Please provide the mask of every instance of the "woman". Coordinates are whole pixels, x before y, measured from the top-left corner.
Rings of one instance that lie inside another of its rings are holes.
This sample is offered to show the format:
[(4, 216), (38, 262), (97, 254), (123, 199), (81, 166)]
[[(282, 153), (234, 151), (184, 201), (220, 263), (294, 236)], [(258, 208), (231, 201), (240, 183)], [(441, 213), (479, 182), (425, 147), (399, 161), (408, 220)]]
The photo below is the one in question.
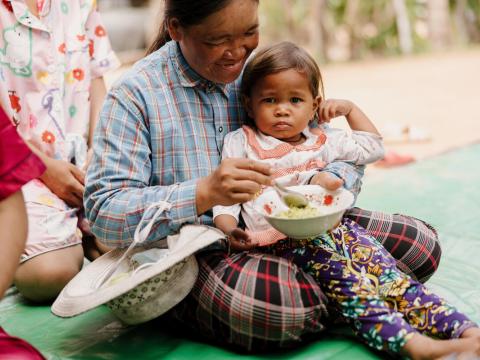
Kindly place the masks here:
[[(149, 239), (157, 239), (175, 232), (185, 223), (212, 223), (211, 208), (215, 205), (229, 205), (250, 200), (262, 185), (270, 185), (270, 169), (264, 165), (245, 159), (219, 160), (225, 134), (240, 127), (246, 117), (239, 96), (240, 75), (248, 57), (258, 44), (258, 0), (166, 0), (165, 5), (165, 21), (148, 57), (138, 62), (110, 91), (96, 131), (93, 159), (86, 177), (85, 209), (95, 235), (108, 246), (124, 246), (132, 241), (134, 231), (149, 204), (166, 199), (172, 206), (158, 221)], [(200, 333), (248, 350), (254, 350), (291, 345), (323, 329), (324, 296), (311, 278), (283, 259), (254, 252), (230, 254), (223, 249), (199, 253), (200, 273), (197, 283), (189, 297), (174, 310), (175, 315)], [(434, 231), (420, 221), (409, 217), (388, 215), (353, 209), (347, 215), (362, 225), (382, 242), (398, 260), (401, 269), (420, 279), (427, 279), (439, 265), (440, 249)], [(344, 163), (333, 163), (325, 169), (323, 183), (331, 188), (343, 184), (353, 191), (358, 192), (362, 171)], [(151, 217), (155, 209), (144, 216)]]

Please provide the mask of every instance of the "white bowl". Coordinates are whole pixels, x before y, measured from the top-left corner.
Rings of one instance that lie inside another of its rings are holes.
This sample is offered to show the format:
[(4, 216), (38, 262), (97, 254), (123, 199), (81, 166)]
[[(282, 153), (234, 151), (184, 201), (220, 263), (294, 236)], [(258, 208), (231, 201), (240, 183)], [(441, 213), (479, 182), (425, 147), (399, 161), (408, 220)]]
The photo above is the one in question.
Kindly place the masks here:
[[(254, 205), (256, 211), (263, 215), (270, 225), (287, 236), (298, 239), (303, 239), (320, 235), (335, 227), (340, 221), (345, 211), (352, 206), (354, 199), (353, 193), (343, 188), (333, 191), (329, 191), (318, 185), (299, 185), (288, 188), (306, 195), (310, 202), (310, 206), (318, 208), (322, 214), (314, 217), (295, 219), (289, 219), (276, 216), (279, 213), (289, 209), (281, 200), (277, 193), (272, 189), (268, 189), (257, 198)], [(327, 199), (332, 201), (325, 201)]]

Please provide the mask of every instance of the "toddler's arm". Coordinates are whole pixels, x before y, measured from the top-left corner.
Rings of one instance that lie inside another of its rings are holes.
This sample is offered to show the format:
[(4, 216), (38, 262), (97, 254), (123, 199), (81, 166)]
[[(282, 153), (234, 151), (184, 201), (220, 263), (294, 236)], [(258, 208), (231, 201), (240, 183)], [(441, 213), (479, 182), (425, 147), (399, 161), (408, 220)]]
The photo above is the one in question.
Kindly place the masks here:
[(380, 134), (373, 123), (359, 107), (349, 100), (328, 99), (321, 103), (319, 113), (321, 122), (330, 122), (331, 119), (341, 116), (345, 116), (349, 125), (352, 130), (368, 132), (380, 136)]
[(230, 249), (237, 251), (244, 251), (249, 250), (254, 248), (255, 246), (252, 241), (248, 234), (242, 229), (238, 227), (238, 222), (236, 218), (230, 215), (222, 214), (215, 217), (214, 220), (215, 226), (224, 232), (228, 236), (228, 240), (230, 243)]

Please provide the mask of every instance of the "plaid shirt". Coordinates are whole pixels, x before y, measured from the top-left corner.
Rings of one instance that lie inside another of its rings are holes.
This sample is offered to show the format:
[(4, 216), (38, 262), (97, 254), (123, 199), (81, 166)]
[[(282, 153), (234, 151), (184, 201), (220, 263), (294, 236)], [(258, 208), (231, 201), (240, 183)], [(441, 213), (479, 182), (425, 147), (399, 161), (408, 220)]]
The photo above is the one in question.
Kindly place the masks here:
[[(143, 215), (146, 222), (154, 215), (155, 209), (145, 212), (150, 205), (167, 199), (171, 206), (158, 217), (148, 239), (152, 240), (161, 238), (178, 231), (181, 225), (191, 223), (213, 224), (211, 211), (198, 217), (196, 210), (196, 185), (199, 178), (207, 176), (220, 164), (224, 135), (240, 127), (246, 117), (239, 94), (240, 79), (227, 85), (213, 83), (201, 77), (188, 65), (175, 42), (169, 42), (159, 50), (138, 62), (110, 91), (102, 111), (94, 139), (94, 156), (87, 173), (85, 195), (85, 211), (95, 235), (109, 246), (125, 246), (132, 241), (135, 230)], [(347, 187), (358, 192), (363, 169), (337, 162), (330, 165), (325, 169), (344, 179)]]

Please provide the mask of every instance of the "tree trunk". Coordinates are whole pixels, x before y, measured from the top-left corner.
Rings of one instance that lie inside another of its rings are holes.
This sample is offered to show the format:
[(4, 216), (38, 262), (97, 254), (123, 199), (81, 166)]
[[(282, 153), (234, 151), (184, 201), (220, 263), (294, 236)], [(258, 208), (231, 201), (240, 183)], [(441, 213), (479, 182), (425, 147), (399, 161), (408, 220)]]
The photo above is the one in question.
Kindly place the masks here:
[(315, 0), (311, 5), (309, 13), (307, 26), (308, 32), (308, 46), (310, 50), (315, 57), (327, 60), (327, 55), (326, 48), (328, 40), (327, 33), (325, 29), (326, 13), (326, 0)]
[(289, 35), (293, 40), (294, 38), (295, 40), (297, 31), (295, 21), (293, 14), (294, 0), (283, 0), (283, 6), (285, 19)]
[(395, 10), (397, 31), (398, 31), (399, 41), (401, 52), (404, 54), (409, 54), (412, 52), (413, 46), (411, 27), (405, 0), (393, 0), (393, 5)]
[(449, 0), (427, 0), (428, 14), (428, 20), (429, 36), (431, 43), (433, 49), (445, 49), (451, 42), (451, 35), (450, 28), (451, 30), (449, 15)]
[(466, 14), (467, 6), (467, 0), (457, 0), (455, 8), (455, 15), (454, 19), (457, 36), (462, 43), (467, 43), (469, 39), (469, 34), (468, 34)]
[(345, 23), (348, 29), (350, 37), (350, 42), (349, 46), (350, 50), (350, 59), (359, 59), (360, 57), (361, 40), (358, 34), (359, 30), (363, 24), (360, 14), (360, 0), (348, 0), (346, 5), (345, 12)]

